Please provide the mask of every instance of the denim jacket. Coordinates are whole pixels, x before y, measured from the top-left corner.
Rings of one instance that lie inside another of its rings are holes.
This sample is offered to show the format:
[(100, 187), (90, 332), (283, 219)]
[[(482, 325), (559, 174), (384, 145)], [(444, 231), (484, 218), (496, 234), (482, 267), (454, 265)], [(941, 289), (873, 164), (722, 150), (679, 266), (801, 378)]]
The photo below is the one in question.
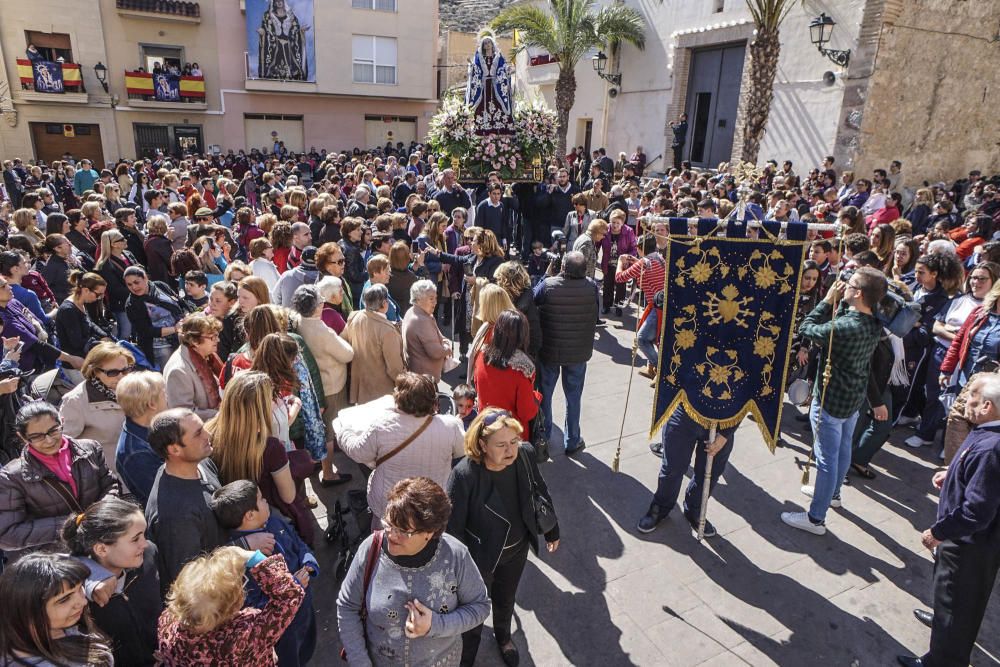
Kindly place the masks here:
[(126, 417), (116, 450), (116, 465), (118, 474), (129, 490), (145, 507), (159, 468), (163, 465), (163, 460), (152, 450), (148, 442), (148, 428), (140, 425)]

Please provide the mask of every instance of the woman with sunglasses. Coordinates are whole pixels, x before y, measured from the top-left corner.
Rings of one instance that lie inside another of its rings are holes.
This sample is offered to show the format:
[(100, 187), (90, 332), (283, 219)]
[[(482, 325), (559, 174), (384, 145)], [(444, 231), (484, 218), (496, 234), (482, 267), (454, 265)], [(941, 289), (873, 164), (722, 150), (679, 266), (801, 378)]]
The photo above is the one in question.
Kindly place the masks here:
[(98, 341), (112, 339), (112, 334), (94, 323), (88, 311), (88, 307), (104, 298), (108, 283), (99, 275), (78, 270), (69, 275), (69, 282), (72, 290), (69, 297), (58, 307), (55, 318), (56, 334), (64, 352), (81, 357), (85, 356), (87, 347)]
[[(492, 603), (494, 633), (504, 664), (515, 667), (519, 661), (518, 651), (511, 639), (511, 623), (517, 589), (530, 549), (538, 554), (540, 529), (536, 517), (533, 492), (547, 499), (551, 508), (552, 499), (535, 462), (535, 453), (531, 446), (522, 442), (522, 423), (509, 412), (496, 408), (485, 408), (471, 424), (465, 436), (465, 456), (452, 471), (446, 486), (452, 507), (447, 531), (467, 546), (486, 584)], [(482, 629), (481, 625), (464, 633), (461, 665), (474, 665)], [(548, 553), (555, 552), (559, 545), (559, 528), (557, 524), (544, 534)]]
[(92, 348), (85, 358), (81, 370), (84, 380), (65, 395), (60, 406), (64, 434), (69, 437), (95, 440), (101, 444), (109, 467), (115, 472), (115, 452), (125, 417), (115, 393), (119, 380), (135, 369), (135, 359), (127, 349), (113, 342), (101, 342)]
[(28, 552), (55, 546), (59, 540), (61, 527), (68, 517), (80, 512), (107, 495), (119, 495), (118, 482), (108, 466), (100, 443), (93, 440), (75, 439), (64, 434), (59, 412), (53, 405), (42, 400), (24, 405), (15, 419), (15, 431), (23, 446), (20, 456), (0, 469), (0, 547), (11, 561)]
[(218, 378), (223, 369), (223, 363), (217, 353), (223, 324), (214, 318), (200, 313), (189, 315), (180, 323), (179, 337), (181, 345), (173, 353), (163, 369), (168, 405), (172, 408), (180, 407), (192, 409), (204, 422), (216, 415), (221, 401), (221, 391)]

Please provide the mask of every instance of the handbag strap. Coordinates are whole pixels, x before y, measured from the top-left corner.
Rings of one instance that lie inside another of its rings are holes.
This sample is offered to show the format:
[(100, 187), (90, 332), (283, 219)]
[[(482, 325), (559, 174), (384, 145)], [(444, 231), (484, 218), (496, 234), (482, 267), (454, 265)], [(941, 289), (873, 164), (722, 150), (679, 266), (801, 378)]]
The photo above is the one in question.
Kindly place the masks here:
[(373, 577), (375, 566), (380, 555), (382, 546), (383, 534), (383, 530), (376, 530), (373, 534), (373, 540), (367, 556), (366, 564), (364, 573), (362, 595), (362, 606), (359, 614), (363, 624), (367, 618), (367, 596), (371, 581)]
[(382, 465), (408, 446), (428, 428), (434, 416), (433, 414), (428, 416), (418, 429), (399, 445), (391, 451), (383, 456), (376, 459), (376, 466)]

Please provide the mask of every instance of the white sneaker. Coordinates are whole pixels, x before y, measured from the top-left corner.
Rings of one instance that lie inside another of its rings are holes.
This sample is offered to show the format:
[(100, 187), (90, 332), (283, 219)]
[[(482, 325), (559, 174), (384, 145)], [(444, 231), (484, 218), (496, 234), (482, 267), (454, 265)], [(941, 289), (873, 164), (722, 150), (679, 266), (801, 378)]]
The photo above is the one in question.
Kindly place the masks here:
[(907, 438), (904, 442), (905, 445), (912, 448), (919, 448), (924, 446), (928, 446), (933, 444), (933, 440), (925, 440), (916, 435), (914, 435)]
[(896, 426), (906, 426), (915, 424), (919, 424), (920, 418), (918, 417), (899, 416), (896, 422)]
[[(814, 487), (810, 486), (802, 486), (800, 490), (806, 497), (812, 498), (814, 493)], [(842, 499), (839, 497), (833, 497), (830, 503), (830, 507), (835, 508), (842, 508)]]
[(827, 530), (825, 524), (816, 524), (811, 521), (807, 512), (783, 512), (780, 516), (781, 520), (788, 525), (801, 530), (817, 535), (824, 535)]

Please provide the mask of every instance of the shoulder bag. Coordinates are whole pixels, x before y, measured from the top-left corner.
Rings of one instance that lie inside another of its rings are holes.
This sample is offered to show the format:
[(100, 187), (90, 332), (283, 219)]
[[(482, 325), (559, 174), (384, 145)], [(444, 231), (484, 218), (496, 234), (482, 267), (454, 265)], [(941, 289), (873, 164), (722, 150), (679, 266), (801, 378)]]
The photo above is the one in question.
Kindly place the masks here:
[[(367, 648), (367, 632), (366, 628), (367, 614), (367, 596), (371, 581), (373, 577), (374, 570), (381, 551), (383, 535), (383, 531), (378, 530), (373, 533), (373, 539), (367, 557), (363, 580), (362, 599), (362, 605), (359, 614), (365, 634), (366, 650)], [(346, 662), (347, 658), (346, 648), (342, 647), (340, 653), (341, 659)]]
[(523, 453), (519, 453), (519, 458), (526, 471), (529, 484), (529, 492), (538, 533), (543, 535), (551, 531), (557, 526), (558, 522), (553, 505), (550, 499), (540, 492), (529, 463)]
[(403, 450), (408, 446), (428, 428), (434, 416), (433, 414), (428, 416), (418, 429), (398, 446), (388, 453), (376, 459), (376, 467), (383, 464)]

